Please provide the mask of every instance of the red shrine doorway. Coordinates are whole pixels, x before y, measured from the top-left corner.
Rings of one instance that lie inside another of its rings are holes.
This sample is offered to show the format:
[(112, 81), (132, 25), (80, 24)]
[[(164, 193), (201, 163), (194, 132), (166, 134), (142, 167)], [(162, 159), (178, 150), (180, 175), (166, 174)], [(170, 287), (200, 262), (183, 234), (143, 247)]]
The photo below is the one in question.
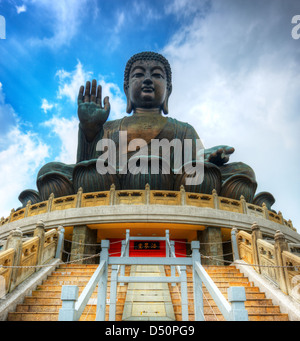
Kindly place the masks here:
[[(155, 241), (150, 239), (146, 241), (145, 240), (139, 241), (138, 240), (130, 241), (129, 248), (129, 257), (166, 257), (166, 241)], [(120, 257), (121, 253), (122, 239), (111, 238), (109, 239), (110, 243), (109, 254), (112, 257)], [(186, 257), (186, 239), (174, 239), (175, 245), (175, 253), (176, 257)]]

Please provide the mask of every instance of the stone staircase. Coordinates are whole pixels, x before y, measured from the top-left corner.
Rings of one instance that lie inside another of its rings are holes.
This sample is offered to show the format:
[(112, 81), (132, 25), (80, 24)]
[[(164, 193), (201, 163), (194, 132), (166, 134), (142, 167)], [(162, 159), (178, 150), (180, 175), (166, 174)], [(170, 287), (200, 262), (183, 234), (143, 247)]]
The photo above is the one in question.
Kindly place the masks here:
[[(258, 287), (255, 287), (253, 283), (248, 281), (248, 279), (234, 266), (204, 266), (205, 269), (214, 282), (226, 299), (227, 299), (227, 289), (231, 286), (245, 286), (246, 298), (245, 307), (248, 312), (249, 321), (288, 321), (288, 314), (281, 314), (279, 306), (273, 305), (272, 300), (266, 298), (265, 293), (261, 292)], [(205, 321), (224, 321), (224, 317), (220, 312), (216, 304), (205, 287), (203, 286), (204, 317)], [(192, 268), (187, 266), (188, 295), (189, 315), (189, 321), (194, 321), (194, 310), (193, 287)], [(180, 286), (173, 287), (169, 283), (169, 287), (176, 319), (178, 321), (182, 320), (181, 319)], [(170, 274), (170, 268), (166, 266), (166, 271), (167, 275)]]
[[(40, 285), (33, 291), (31, 296), (25, 297), (24, 302), (18, 305), (16, 311), (8, 314), (8, 321), (57, 321), (60, 307), (61, 307), (61, 291), (62, 285), (79, 285), (79, 296), (97, 267), (97, 265), (76, 265), (66, 264), (59, 267)], [(288, 321), (288, 315), (280, 313), (279, 307), (273, 305), (271, 300), (267, 299), (263, 293), (243, 276), (243, 274), (233, 266), (209, 266), (206, 270), (225, 297), (227, 299), (227, 288), (230, 286), (245, 286), (247, 300), (245, 305), (249, 315), (249, 320), (254, 321)], [(206, 321), (212, 321), (223, 320), (223, 317), (214, 302), (205, 288), (203, 286), (204, 308), (204, 316)], [(117, 294), (116, 315), (116, 321), (121, 321), (125, 304), (128, 285), (126, 283), (122, 286), (118, 284)], [(168, 284), (176, 321), (181, 321), (180, 285), (173, 286)], [(84, 311), (80, 319), (82, 321), (95, 321), (96, 309), (97, 289), (96, 289)], [(191, 267), (187, 267), (188, 285), (189, 313), (189, 320), (194, 320), (193, 284)], [(106, 319), (108, 321), (110, 284), (110, 268), (109, 271), (107, 296)], [(125, 266), (125, 276), (130, 276), (130, 266)], [(168, 277), (170, 274), (170, 267), (165, 265), (165, 272)]]
[[(23, 304), (18, 304), (16, 311), (8, 314), (8, 321), (58, 321), (59, 310), (61, 307), (61, 293), (62, 285), (77, 285), (79, 288), (79, 297), (98, 265), (82, 265), (66, 264), (59, 267), (40, 285), (33, 291), (31, 296), (25, 297)], [(94, 321), (96, 316), (97, 288), (91, 297), (79, 321)], [(123, 286), (118, 285), (118, 301), (116, 307), (116, 321), (121, 321), (125, 300), (127, 288), (127, 283)], [(106, 320), (108, 320), (109, 307), (110, 281), (111, 271), (109, 266), (107, 291)], [(129, 275), (130, 267), (125, 267), (125, 276)]]

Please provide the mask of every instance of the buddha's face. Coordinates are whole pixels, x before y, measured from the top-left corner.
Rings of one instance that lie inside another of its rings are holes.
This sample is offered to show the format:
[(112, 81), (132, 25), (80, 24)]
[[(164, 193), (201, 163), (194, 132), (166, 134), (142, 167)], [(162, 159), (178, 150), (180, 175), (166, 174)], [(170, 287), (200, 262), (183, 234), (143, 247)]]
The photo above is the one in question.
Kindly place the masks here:
[(162, 63), (154, 60), (144, 61), (143, 60), (134, 62), (131, 68), (129, 78), (129, 85), (128, 92), (127, 96), (129, 96), (133, 109), (141, 108), (154, 109), (161, 109), (167, 95), (167, 84), (166, 75), (164, 67)]

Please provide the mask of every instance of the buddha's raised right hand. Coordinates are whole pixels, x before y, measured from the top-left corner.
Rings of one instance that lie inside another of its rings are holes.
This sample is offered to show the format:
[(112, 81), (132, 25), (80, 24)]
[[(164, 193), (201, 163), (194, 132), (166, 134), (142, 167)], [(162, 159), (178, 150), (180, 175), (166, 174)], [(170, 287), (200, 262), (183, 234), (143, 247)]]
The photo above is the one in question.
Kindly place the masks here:
[(97, 85), (96, 80), (92, 80), (92, 88), (90, 81), (86, 82), (86, 88), (84, 92), (84, 86), (80, 87), (78, 98), (78, 115), (80, 122), (82, 128), (88, 141), (92, 141), (103, 125), (106, 121), (109, 115), (110, 111), (110, 105), (108, 96), (105, 97), (103, 103), (104, 106), (102, 106), (102, 89), (101, 85)]

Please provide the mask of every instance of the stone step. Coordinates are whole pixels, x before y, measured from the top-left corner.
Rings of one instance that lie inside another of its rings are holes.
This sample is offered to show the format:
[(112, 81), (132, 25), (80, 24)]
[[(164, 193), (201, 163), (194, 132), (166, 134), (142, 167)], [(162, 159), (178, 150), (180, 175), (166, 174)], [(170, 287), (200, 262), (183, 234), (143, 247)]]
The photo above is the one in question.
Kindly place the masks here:
[[(15, 313), (9, 313), (8, 318), (9, 321), (57, 321), (58, 317), (58, 313), (61, 306), (61, 293), (62, 285), (78, 285), (80, 294), (99, 265), (89, 264), (85, 265), (77, 264), (62, 264), (40, 285), (33, 291), (31, 296), (25, 297), (24, 302), (18, 305)], [(280, 314), (280, 308), (273, 305), (271, 300), (266, 298), (264, 294), (237, 269), (233, 266), (205, 266), (206, 270), (216, 284), (223, 295), (227, 300), (227, 289), (231, 286), (244, 286), (247, 300), (245, 306), (248, 312), (250, 321), (288, 321), (288, 314)], [(218, 320), (225, 320), (204, 285), (203, 287), (205, 320), (209, 321)], [(138, 292), (135, 295), (135, 300), (140, 303), (141, 309), (146, 313), (152, 306), (155, 302), (159, 302), (163, 299), (161, 291), (151, 291), (143, 294)], [(171, 304), (177, 321), (181, 321), (181, 304), (180, 283), (175, 286), (168, 284), (172, 301), (165, 304)], [(116, 321), (121, 321), (128, 285), (127, 283), (123, 286), (118, 286), (117, 294), (116, 313)], [(190, 320), (194, 320), (193, 281), (192, 267), (187, 266), (189, 314)], [(95, 318), (97, 295), (97, 288), (96, 288), (80, 320), (93, 321)], [(147, 268), (141, 267), (142, 270), (137, 271), (139, 276), (144, 276), (151, 275)], [(171, 268), (166, 265), (165, 270), (166, 275), (170, 276), (171, 272)], [(125, 266), (125, 273), (127, 277), (130, 273), (130, 266)], [(108, 282), (107, 296), (108, 300), (110, 296), (110, 282)], [(106, 307), (106, 320), (108, 320), (109, 304)], [(111, 271), (109, 266), (109, 280)]]
[[(49, 298), (48, 296), (46, 297), (39, 297), (31, 296), (25, 297), (23, 304), (26, 305), (40, 305), (38, 306), (45, 305), (54, 305), (59, 306), (63, 305), (61, 300), (60, 295), (55, 295), (58, 297)], [(97, 301), (97, 293), (93, 294), (92, 295), (89, 301), (90, 304), (95, 305)], [(117, 303), (118, 304), (124, 304), (125, 300), (125, 295), (122, 295), (124, 296), (120, 298), (118, 294)]]
[[(246, 290), (246, 298), (247, 300), (256, 299), (265, 299), (265, 293), (261, 292), (247, 292)], [(227, 290), (228, 289), (224, 288), (226, 290), (220, 290), (224, 297), (227, 299), (228, 295), (227, 294)], [(189, 299), (193, 299), (194, 292), (193, 291), (189, 291), (188, 293), (188, 297)], [(176, 297), (177, 293), (178, 294), (180, 298), (180, 295), (181, 294), (176, 291), (172, 291), (170, 292), (172, 296)], [(210, 294), (206, 291), (203, 296), (209, 298), (211, 298)]]
[[(74, 269), (58, 269), (52, 273), (51, 276), (91, 276), (94, 274), (95, 270), (93, 269), (84, 271), (81, 269), (78, 270)], [(130, 273), (129, 270), (125, 270), (125, 275), (128, 276), (129, 276)], [(108, 271), (108, 276), (110, 276), (111, 272), (112, 271)]]
[[(244, 286), (246, 294), (247, 293), (249, 293), (260, 292), (259, 288), (254, 286)], [(180, 292), (180, 287), (172, 286), (170, 284), (170, 291), (175, 292), (173, 293)], [(223, 294), (226, 293), (227, 293), (228, 286), (223, 286), (225, 287), (219, 287), (219, 289)], [(206, 287), (203, 287), (202, 290), (204, 294), (208, 293), (208, 291)], [(193, 288), (192, 286), (188, 288), (188, 292), (193, 293)]]
[[(280, 314), (280, 310), (279, 306), (251, 306), (253, 307), (246, 306), (246, 310), (248, 311), (248, 314), (276, 314)], [(219, 309), (216, 305), (210, 305), (206, 304), (203, 308), (204, 308), (204, 314), (210, 314), (214, 313), (217, 314), (221, 314), (220, 310)], [(173, 304), (174, 313), (181, 313), (181, 303), (180, 302)], [(189, 314), (194, 314), (194, 304), (189, 305)]]
[(53, 272), (52, 272), (51, 276), (87, 276), (87, 275), (91, 276), (94, 274), (95, 270), (91, 269), (91, 270), (84, 271), (81, 269), (77, 270), (71, 269), (60, 269), (62, 270), (57, 270)]
[(77, 268), (75, 269), (81, 268), (85, 269), (89, 268), (93, 268), (95, 269), (100, 265), (94, 264), (78, 264), (72, 263), (74, 264), (62, 264), (58, 267), (61, 269), (62, 268)]
[[(264, 314), (258, 315), (252, 314), (248, 314), (249, 321), (288, 321), (288, 315), (286, 314)], [(204, 315), (205, 321), (225, 321), (224, 317), (220, 314), (216, 314), (210, 313), (211, 314), (206, 314)], [(178, 321), (182, 321), (181, 314), (177, 313), (176, 316), (176, 320)], [(194, 321), (194, 316), (193, 314), (189, 314), (189, 321)]]
[[(62, 285), (56, 284), (46, 284), (48, 285), (43, 284), (37, 286), (36, 291), (45, 291), (43, 290), (50, 291), (61, 291), (62, 287)], [(87, 283), (85, 283), (85, 284), (81, 282), (80, 284), (76, 283), (74, 284), (76, 285), (78, 286), (79, 290), (79, 292), (83, 290)], [(125, 286), (118, 286), (118, 290), (122, 291), (126, 290), (127, 286), (128, 285), (123, 285)], [(109, 293), (110, 289), (110, 282), (108, 282), (107, 286), (107, 290)], [(68, 285), (68, 284), (65, 283), (64, 285)], [(71, 284), (70, 285), (75, 285), (73, 284)], [(94, 289), (97, 290), (97, 289), (98, 288)]]
[[(59, 298), (60, 300), (61, 294), (61, 288), (60, 286), (60, 290), (53, 291), (51, 290), (36, 290), (32, 292), (32, 296), (29, 296), (36, 299), (37, 298)], [(121, 287), (119, 288), (118, 289), (118, 298), (124, 298), (126, 294), (126, 289), (125, 287)], [(97, 288), (92, 295), (91, 297), (93, 298), (97, 297)], [(79, 297), (81, 293), (84, 287), (80, 287), (79, 290)], [(108, 294), (109, 296), (109, 292), (108, 290)]]
[[(15, 312), (48, 312), (50, 313), (54, 312), (58, 312), (61, 307), (60, 305), (31, 305), (21, 304), (17, 306), (17, 311)], [(83, 313), (85, 315), (89, 313), (96, 313), (96, 305), (87, 305)], [(116, 307), (116, 313), (122, 313), (123, 309), (123, 304), (118, 304), (117, 302)], [(108, 304), (107, 307), (109, 307)]]
[[(51, 312), (52, 313), (46, 312), (33, 313), (27, 312), (18, 313), (14, 312), (16, 313), (9, 313), (8, 316), (8, 321), (58, 321), (58, 311), (57, 313)], [(96, 315), (97, 314), (91, 313), (87, 315), (82, 315), (79, 321), (95, 321)], [(121, 321), (122, 319), (122, 315), (120, 314), (116, 314), (116, 318), (115, 321)], [(105, 321), (106, 320), (107, 322), (108, 318), (108, 313), (106, 313)]]

